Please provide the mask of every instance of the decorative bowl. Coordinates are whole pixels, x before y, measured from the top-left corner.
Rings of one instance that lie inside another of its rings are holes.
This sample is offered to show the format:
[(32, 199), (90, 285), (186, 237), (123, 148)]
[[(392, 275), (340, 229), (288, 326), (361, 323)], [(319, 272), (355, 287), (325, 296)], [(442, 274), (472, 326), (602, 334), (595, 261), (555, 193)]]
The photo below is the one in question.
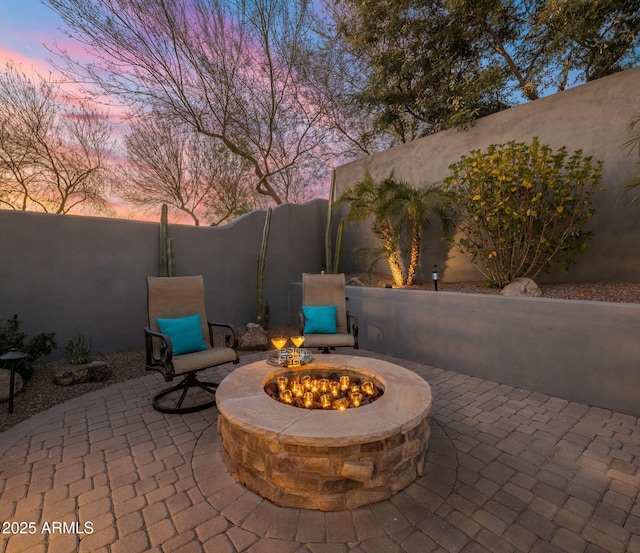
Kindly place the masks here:
[(301, 366), (309, 363), (312, 359), (310, 350), (306, 349), (292, 347), (289, 347), (278, 350), (269, 352), (267, 355), (267, 362), (272, 365), (280, 367), (288, 367), (286, 368)]

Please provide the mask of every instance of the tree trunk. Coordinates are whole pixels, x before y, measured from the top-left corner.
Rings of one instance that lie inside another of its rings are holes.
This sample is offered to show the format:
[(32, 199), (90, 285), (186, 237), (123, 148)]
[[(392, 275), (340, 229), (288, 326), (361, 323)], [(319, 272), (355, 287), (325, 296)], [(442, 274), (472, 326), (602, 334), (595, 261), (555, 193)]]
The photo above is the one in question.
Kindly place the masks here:
[(384, 246), (388, 253), (387, 258), (393, 280), (396, 287), (404, 287), (405, 283), (405, 279), (399, 257), (398, 248), (391, 229), (391, 225), (386, 221), (382, 221), (380, 224), (380, 231), (384, 238)]
[(419, 261), (421, 245), (421, 236), (422, 234), (420, 225), (415, 221), (411, 221), (411, 237), (409, 265), (407, 272), (406, 285), (409, 286), (413, 285), (417, 268)]
[(394, 252), (388, 256), (387, 259), (391, 272), (395, 287), (405, 287), (404, 277), (401, 265), (400, 265), (397, 252)]

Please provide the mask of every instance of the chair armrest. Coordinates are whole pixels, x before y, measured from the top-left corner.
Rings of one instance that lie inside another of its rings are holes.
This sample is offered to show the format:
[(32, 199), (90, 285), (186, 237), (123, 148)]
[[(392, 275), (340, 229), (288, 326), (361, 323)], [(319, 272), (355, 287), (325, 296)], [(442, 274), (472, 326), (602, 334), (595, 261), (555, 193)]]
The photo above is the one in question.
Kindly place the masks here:
[(235, 350), (238, 348), (239, 340), (232, 326), (228, 324), (222, 323), (215, 323), (207, 321), (209, 328), (210, 342), (213, 347), (214, 341), (214, 333), (213, 331), (214, 327), (218, 327), (227, 328), (231, 333), (225, 335), (225, 345)]
[[(167, 368), (172, 366), (173, 349), (171, 341), (168, 335), (151, 330), (148, 326), (144, 328), (145, 334), (146, 356), (146, 362), (147, 366), (162, 365)], [(160, 349), (161, 358), (154, 357), (153, 338), (161, 339), (162, 343)]]
[(352, 333), (354, 337), (358, 336), (359, 329), (357, 317), (353, 314), (347, 310), (346, 316), (347, 314), (347, 328), (348, 332)]
[(299, 334), (300, 336), (304, 335), (305, 319), (304, 314), (301, 310), (299, 313)]

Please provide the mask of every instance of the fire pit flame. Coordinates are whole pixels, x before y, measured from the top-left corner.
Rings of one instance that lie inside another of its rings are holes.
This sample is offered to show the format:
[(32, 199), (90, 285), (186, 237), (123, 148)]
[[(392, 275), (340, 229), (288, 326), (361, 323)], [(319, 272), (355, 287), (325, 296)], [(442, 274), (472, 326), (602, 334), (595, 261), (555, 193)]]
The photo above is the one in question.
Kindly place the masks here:
[(291, 372), (277, 375), (268, 382), (264, 388), (268, 395), (279, 402), (301, 408), (312, 409), (331, 409), (341, 411), (369, 404), (383, 395), (385, 389), (372, 380), (333, 371), (329, 373), (318, 370), (311, 373), (303, 374)]

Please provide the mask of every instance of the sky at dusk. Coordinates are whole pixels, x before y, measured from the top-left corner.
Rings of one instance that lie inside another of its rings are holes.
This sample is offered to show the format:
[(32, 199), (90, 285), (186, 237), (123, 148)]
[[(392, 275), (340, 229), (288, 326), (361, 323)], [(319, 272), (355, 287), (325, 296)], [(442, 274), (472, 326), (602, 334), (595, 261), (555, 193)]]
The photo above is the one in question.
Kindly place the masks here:
[[(51, 76), (55, 81), (63, 78), (48, 60), (56, 60), (56, 55), (47, 49), (56, 50), (55, 44), (73, 54), (76, 59), (82, 60), (84, 56), (79, 44), (66, 36), (60, 29), (66, 26), (57, 13), (37, 0), (0, 0), (0, 70), (4, 70), (7, 62), (12, 61), (18, 70), (32, 79), (39, 75), (47, 79)], [(137, 212), (130, 206), (123, 205), (118, 199), (112, 199), (111, 204), (119, 217), (147, 220), (157, 220), (159, 215)], [(124, 129), (121, 117), (122, 113), (118, 106), (111, 106), (107, 109), (114, 128), (115, 135), (120, 137)], [(191, 224), (191, 219), (178, 213), (171, 213), (170, 218), (171, 222)], [(81, 92), (78, 85), (66, 83), (60, 86), (65, 91), (74, 95)]]
[[(40, 0), (0, 0), (0, 66), (3, 70), (7, 63), (12, 61), (18, 70), (34, 80), (38, 74), (47, 80), (59, 82), (63, 91), (73, 96), (83, 96), (79, 84), (67, 81), (56, 69), (53, 62), (60, 61), (55, 53), (58, 47), (68, 50), (78, 60), (83, 60), (83, 53), (79, 44), (65, 35), (60, 29), (65, 25), (56, 12), (42, 4)], [(110, 110), (111, 121), (118, 123), (118, 114)]]
[(0, 61), (3, 67), (7, 61), (12, 60), (27, 74), (34, 70), (42, 74), (48, 74), (52, 67), (46, 61), (53, 56), (43, 47), (43, 43), (52, 44), (54, 40), (64, 42), (66, 38), (59, 29), (62, 25), (62, 21), (57, 14), (45, 6), (38, 0), (0, 0)]
[[(48, 60), (56, 60), (56, 55), (47, 49), (56, 50), (55, 44), (69, 51), (77, 59), (82, 60), (84, 56), (80, 45), (75, 41), (67, 37), (60, 29), (66, 26), (57, 13), (37, 0), (0, 0), (0, 67), (3, 71), (8, 61), (12, 61), (18, 70), (33, 79), (38, 75), (56, 80), (63, 78)], [(110, 202), (119, 217), (147, 220), (157, 220), (159, 216), (133, 211), (132, 207), (124, 205), (118, 200), (114, 199)], [(107, 110), (114, 127), (115, 135), (119, 136), (124, 129), (119, 108), (113, 105)], [(174, 222), (190, 224), (192, 219), (179, 213), (172, 213), (169, 218)], [(74, 95), (80, 93), (79, 86), (72, 83), (61, 84), (62, 89)]]
[[(57, 13), (45, 6), (38, 0), (0, 0), (0, 66), (3, 70), (7, 62), (13, 61), (19, 70), (31, 78), (38, 74), (48, 78), (50, 74), (55, 77), (59, 77), (49, 60), (55, 59), (55, 55), (46, 48), (45, 44), (53, 49), (55, 42), (71, 50), (78, 50), (78, 46), (59, 29), (65, 25)], [(114, 200), (110, 203), (120, 217), (148, 220), (158, 219), (150, 214), (133, 212), (127, 207)], [(188, 222), (187, 218), (177, 215), (171, 215), (175, 222)], [(62, 85), (63, 89), (73, 93), (77, 87), (73, 85)], [(118, 114), (110, 110), (112, 122), (118, 123), (113, 116)], [(114, 129), (118, 132), (118, 124)]]

